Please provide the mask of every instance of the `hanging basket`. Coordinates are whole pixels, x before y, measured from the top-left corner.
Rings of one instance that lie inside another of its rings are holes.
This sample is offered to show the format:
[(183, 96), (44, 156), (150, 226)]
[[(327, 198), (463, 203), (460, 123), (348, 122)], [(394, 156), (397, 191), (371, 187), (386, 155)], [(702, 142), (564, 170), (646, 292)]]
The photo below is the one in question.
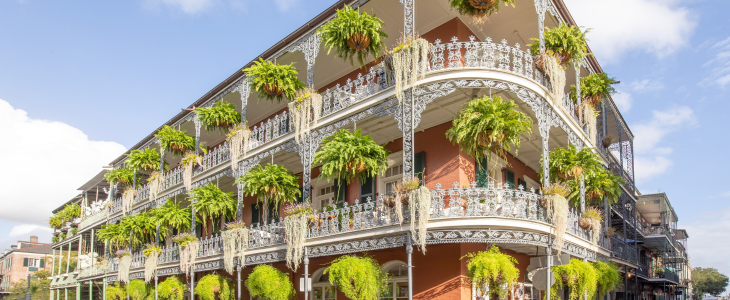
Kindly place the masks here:
[(494, 141), (490, 141), (489, 138), (492, 134), (493, 130), (489, 130), (483, 133), (482, 133), (477, 137), (479, 145), (486, 147), (498, 146), (501, 145), (504, 140), (506, 136), (504, 132), (503, 131), (501, 135), (498, 135)]
[(490, 7), (496, 3), (496, 0), (469, 0), (469, 3), (473, 8), (482, 10)]
[(365, 49), (370, 45), (371, 41), (371, 40), (370, 36), (361, 32), (357, 32), (349, 37), (347, 41), (348, 46), (352, 49), (357, 51), (361, 51)]
[(272, 96), (276, 97), (280, 95), (284, 92), (282, 88), (278, 87), (277, 85), (271, 84), (264, 84), (263, 88), (266, 93)]
[(579, 220), (579, 226), (584, 229), (587, 230), (591, 230), (593, 227), (593, 223), (592, 223), (590, 218), (581, 217)]
[(563, 51), (563, 52), (556, 53), (555, 56), (560, 60), (560, 64), (563, 65), (567, 64), (572, 58), (572, 54), (569, 54)]
[[(391, 195), (384, 197), (383, 202), (384, 205), (390, 208), (394, 208), (396, 203), (396, 195)], [(403, 206), (404, 205), (408, 205), (409, 203), (409, 193), (401, 193), (401, 197), (400, 200)]]
[(601, 199), (603, 195), (603, 194), (597, 191), (591, 191), (587, 193), (586, 194), (586, 198), (593, 200), (597, 199)]
[(350, 161), (346, 166), (346, 170), (349, 171), (354, 171), (354, 173), (360, 173), (366, 170), (367, 166), (368, 165), (362, 162), (358, 162), (356, 166), (353, 166), (354, 162), (352, 161)]
[(582, 102), (587, 104), (593, 108), (599, 104), (601, 103), (602, 97), (599, 93), (592, 95), (583, 97)]
[(615, 141), (614, 137), (608, 136), (602, 140), (602, 144), (604, 148), (609, 148), (611, 144), (613, 144)]
[(583, 172), (583, 168), (579, 166), (573, 166), (567, 173), (559, 172), (558, 171), (558, 176), (566, 180), (570, 180), (579, 177)]
[(73, 228), (78, 228), (79, 223), (74, 222), (70, 224), (70, 227)]
[(229, 121), (220, 121), (222, 122), (218, 122), (217, 126), (223, 128), (227, 128), (231, 125), (227, 122)]
[(186, 146), (176, 144), (172, 144), (171, 143), (170, 148), (174, 151), (184, 152), (188, 150)]
[(612, 227), (609, 227), (604, 233), (605, 237), (608, 238), (612, 237), (616, 232), (616, 229)]
[(534, 58), (535, 62), (535, 67), (544, 74), (545, 72), (545, 67), (546, 61), (544, 60), (544, 56), (540, 55), (536, 55)]

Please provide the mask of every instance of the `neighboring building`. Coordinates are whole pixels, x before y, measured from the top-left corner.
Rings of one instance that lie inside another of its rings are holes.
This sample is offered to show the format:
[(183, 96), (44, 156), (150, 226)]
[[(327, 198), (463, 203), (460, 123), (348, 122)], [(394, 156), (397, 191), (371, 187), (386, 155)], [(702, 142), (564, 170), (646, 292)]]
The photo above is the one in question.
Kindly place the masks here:
[(35, 271), (44, 270), (50, 266), (51, 243), (38, 243), (38, 236), (30, 236), (30, 241), (18, 241), (17, 245), (12, 245), (10, 250), (5, 250), (0, 256), (0, 299), (9, 294), (12, 283), (22, 279), (26, 279), (28, 274), (32, 275)]
[[(606, 223), (596, 245), (592, 243), (593, 233), (578, 226), (581, 207), (571, 210), (567, 220), (568, 227), (562, 252), (578, 259), (610, 261), (619, 265), (625, 284), (610, 295), (611, 299), (642, 300), (686, 299), (680, 276), (687, 276), (686, 232), (676, 228), (677, 218), (664, 194), (641, 196), (634, 183), (633, 134), (610, 97), (602, 99), (596, 124), (578, 118), (574, 104), (568, 97), (556, 99), (547, 80), (523, 45), (543, 33), (540, 26), (576, 25), (562, 0), (522, 1), (514, 8), (505, 6), (483, 26), (449, 8), (447, 0), (348, 0), (338, 2), (258, 57), (282, 64), (297, 63), (300, 79), (322, 94), (324, 103), (308, 137), (296, 140), (286, 102), (260, 101), (243, 72), (236, 72), (188, 107), (205, 107), (222, 100), (233, 104), (253, 131), (251, 139), (233, 171), (225, 135), (205, 129), (192, 111), (184, 110), (164, 124), (195, 134), (196, 148), (206, 147), (201, 166), (192, 171), (193, 188), (211, 183), (238, 196), (237, 218), (251, 226), (244, 268), (232, 275), (223, 270), (223, 249), (220, 236), (221, 221), (211, 222), (205, 235), (199, 222), (194, 230), (202, 244), (191, 279), (215, 272), (233, 279), (239, 287), (257, 264), (270, 264), (288, 274), (298, 291), (305, 276), (313, 282), (307, 299), (320, 300), (347, 299), (329, 283), (323, 269), (339, 255), (370, 253), (391, 276), (389, 291), (382, 299), (482, 299), (479, 287), (468, 285), (462, 256), (494, 244), (518, 260), (521, 277), (515, 292), (528, 300), (542, 298), (528, 271), (532, 257), (558, 253), (553, 244), (554, 220), (549, 220), (540, 204), (542, 183), (550, 183), (549, 172), (540, 172), (550, 150), (565, 146), (589, 147), (600, 156), (604, 168), (625, 179), (619, 204), (602, 206)], [(52, 295), (56, 300), (73, 290), (81, 299), (102, 299), (105, 285), (118, 281), (117, 264), (110, 247), (97, 239), (101, 226), (164, 204), (168, 198), (188, 206), (180, 158), (163, 152), (162, 157), (169, 166), (161, 192), (151, 200), (146, 177), (140, 174), (137, 183), (142, 182), (127, 214), (123, 213), (122, 189), (105, 182), (103, 170), (80, 188), (80, 195), (68, 201), (80, 204), (85, 216), (64, 226), (65, 239), (53, 244), (53, 254), (71, 262), (53, 271)], [(417, 33), (431, 44), (425, 78), (401, 100), (396, 99), (393, 80), (378, 59), (359, 70), (324, 50), (316, 30), (346, 3), (374, 13), (385, 21), (386, 45), (393, 45), (402, 31), (409, 37)], [(318, 210), (331, 205), (335, 210), (318, 216), (321, 222), (310, 224), (306, 245), (308, 264), (300, 266), (296, 273), (286, 268), (283, 221), (257, 209), (255, 197), (245, 197), (234, 181), (257, 164), (281, 164), (301, 177), (303, 196)], [(494, 158), (484, 169), (444, 136), (465, 102), (482, 95), (495, 95), (514, 100), (519, 110), (534, 120), (532, 135), (524, 135), (518, 156), (513, 148), (505, 161)], [(313, 156), (324, 138), (341, 129), (360, 129), (390, 150), (386, 174), (341, 185), (319, 178), (319, 166), (313, 165)], [(382, 201), (397, 182), (421, 175), (434, 200), (426, 237), (427, 253), (409, 246), (410, 215), (401, 225)], [(158, 262), (158, 281), (181, 272), (177, 246), (168, 239)], [(595, 56), (588, 56), (575, 67), (566, 69), (566, 93), (581, 76), (603, 72)], [(130, 278), (143, 278), (144, 262), (141, 249), (134, 249)], [(160, 148), (154, 131), (130, 149)], [(125, 154), (110, 163), (115, 167), (124, 166)], [(112, 261), (109, 269), (102, 267), (102, 256)], [(246, 289), (241, 288), (241, 299), (251, 298)], [(615, 138), (612, 144), (602, 145), (607, 137)], [(617, 231), (611, 236), (605, 233), (608, 226)], [(651, 210), (655, 199), (664, 203)], [(304, 299), (304, 292), (298, 292), (297, 298)]]

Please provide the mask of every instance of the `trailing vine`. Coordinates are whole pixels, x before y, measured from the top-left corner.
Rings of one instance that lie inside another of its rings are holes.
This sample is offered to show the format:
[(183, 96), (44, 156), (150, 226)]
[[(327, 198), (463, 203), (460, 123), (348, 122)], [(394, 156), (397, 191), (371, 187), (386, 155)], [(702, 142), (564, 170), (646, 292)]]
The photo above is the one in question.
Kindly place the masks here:
[(511, 289), (513, 285), (519, 278), (520, 273), (518, 268), (514, 265), (518, 262), (514, 257), (501, 252), (497, 246), (493, 245), (488, 251), (480, 251), (476, 253), (469, 253), (460, 259), (468, 258), (466, 265), (473, 282), (478, 286), (489, 285), (489, 291), (497, 295), (499, 299), (505, 299), (507, 295), (507, 291)]
[(129, 283), (129, 271), (131, 266), (132, 260), (131, 253), (127, 250), (118, 250), (115, 254), (119, 260), (118, 267), (118, 279), (122, 282)]
[[(386, 71), (394, 73), (396, 97), (402, 104), (404, 96), (404, 91), (415, 86), (416, 81), (423, 79), (428, 68), (428, 56), (430, 49), (430, 44), (426, 40), (419, 37), (415, 38), (410, 38), (400, 37), (398, 44), (393, 50), (386, 52), (384, 62)], [(386, 78), (390, 78), (390, 74), (386, 74)]]
[(245, 257), (245, 252), (248, 247), (249, 241), (249, 229), (247, 229), (244, 222), (231, 222), (226, 224), (225, 230), (220, 233), (223, 240), (224, 254), (224, 268), (229, 274), (233, 274), (235, 265), (234, 264), (234, 258), (238, 258), (240, 265), (244, 267)]
[(284, 220), (285, 230), (285, 238), (287, 246), (286, 257), (286, 266), (296, 272), (298, 266), (301, 262), (303, 256), (304, 244), (309, 229), (308, 222), (313, 213), (313, 209), (309, 203), (305, 202), (300, 204), (290, 204), (284, 208), (284, 210), (287, 216)]
[(160, 247), (155, 244), (147, 244), (146, 248), (143, 252), (146, 258), (144, 268), (145, 268), (144, 272), (145, 282), (149, 282), (154, 276), (156, 272), (157, 267), (157, 263), (159, 256), (162, 251)]
[(195, 294), (202, 300), (234, 300), (235, 296), (234, 293), (232, 280), (223, 276), (214, 274), (208, 274), (201, 278), (195, 288)]
[(235, 173), (238, 167), (238, 163), (240, 160), (241, 156), (245, 156), (247, 151), (249, 141), (251, 137), (251, 131), (249, 127), (245, 124), (241, 123), (232, 128), (228, 134), (226, 139), (229, 144), (229, 154), (231, 161), (231, 170)]
[(567, 187), (559, 183), (553, 183), (543, 187), (543, 195), (542, 206), (546, 208), (548, 218), (554, 222), (555, 226), (555, 247), (558, 251), (558, 256), (562, 251), (565, 232), (567, 228), (569, 204), (565, 197), (571, 192)]
[(592, 242), (595, 246), (597, 244), (602, 227), (601, 220), (602, 222), (603, 215), (602, 211), (596, 207), (587, 207), (582, 214), (580, 221), (580, 226), (585, 229), (592, 231)]
[(596, 261), (593, 265), (598, 275), (597, 282), (597, 286), (600, 299), (607, 293), (616, 289), (621, 283), (621, 275), (619, 272), (618, 268), (614, 263), (610, 262)]
[(197, 155), (194, 151), (187, 151), (185, 155), (181, 161), (180, 165), (183, 166), (183, 182), (185, 187), (187, 191), (190, 191), (192, 187), (192, 175), (195, 164), (202, 167), (202, 157)]
[(257, 265), (254, 269), (245, 282), (245, 286), (249, 291), (252, 297), (258, 297), (259, 299), (276, 300), (288, 300), (294, 297), (296, 293), (292, 283), (286, 274), (269, 265)]
[(324, 46), (328, 48), (328, 55), (334, 47), (337, 55), (347, 62), (348, 58), (352, 66), (354, 65), (353, 58), (356, 54), (361, 67), (365, 66), (365, 61), (369, 55), (378, 56), (380, 52), (384, 49), (385, 45), (382, 39), (389, 37), (382, 29), (384, 22), (373, 13), (362, 12), (355, 10), (349, 5), (345, 5), (342, 10), (337, 9), (337, 17), (332, 19), (323, 25), (318, 31), (321, 35)]
[(427, 227), (431, 213), (432, 199), (430, 190), (424, 186), (418, 188), (411, 191), (409, 196), (410, 200), (409, 204), (410, 214), (410, 229), (411, 235), (423, 253), (425, 254), (426, 250), (426, 241)]
[(181, 233), (173, 238), (173, 241), (179, 246), (180, 268), (186, 275), (190, 273), (192, 266), (194, 266), (197, 256), (199, 246), (199, 242), (193, 234), (189, 233)]
[(157, 197), (164, 187), (165, 178), (163, 174), (157, 171), (151, 173), (150, 177), (147, 179), (149, 184), (149, 195), (151, 196), (148, 198), (152, 201), (156, 200)]
[(128, 186), (124, 191), (122, 195), (122, 203), (123, 215), (126, 215), (131, 209), (132, 208), (134, 199), (137, 195), (137, 191), (132, 186)]
[(290, 203), (295, 202), (297, 198), (301, 193), (298, 180), (298, 176), (293, 173), (282, 166), (276, 165), (268, 165), (265, 167), (258, 165), (248, 173), (236, 179), (236, 184), (243, 184), (242, 192), (246, 196), (257, 196), (257, 201), (263, 204), (262, 210), (264, 219), (268, 218), (269, 205), (274, 205), (274, 214), (278, 213), (278, 208), (284, 203)]
[(359, 128), (353, 133), (345, 129), (341, 129), (328, 138), (323, 141), (318, 152), (315, 153), (314, 164), (322, 164), (320, 176), (328, 180), (339, 179), (343, 179), (349, 184), (353, 178), (359, 178), (361, 182), (365, 180), (369, 177), (373, 177), (384, 173), (388, 166), (387, 160), (389, 151), (374, 141), (370, 135), (362, 135)]
[(555, 274), (556, 280), (551, 289), (551, 295), (553, 295), (552, 291), (564, 287), (568, 287), (570, 292), (569, 295), (568, 300), (576, 300), (583, 297), (583, 295), (595, 295), (598, 284), (598, 274), (591, 263), (582, 261), (582, 260), (573, 258), (568, 265), (564, 265), (552, 267), (552, 272)]
[(291, 122), (295, 129), (295, 139), (297, 144), (301, 138), (308, 134), (310, 127), (317, 124), (322, 107), (322, 96), (314, 90), (310, 89), (306, 89), (298, 92), (296, 98), (288, 104), (290, 115), (292, 119)]
[(261, 58), (253, 64), (255, 65), (241, 71), (246, 73), (251, 83), (251, 85), (258, 93), (259, 99), (265, 99), (274, 102), (275, 100), (279, 102), (285, 99), (294, 99), (297, 91), (305, 88), (305, 84), (297, 78), (298, 73), (292, 62), (290, 65), (279, 65)]
[(347, 298), (354, 300), (377, 300), (386, 291), (388, 283), (388, 274), (383, 271), (377, 261), (370, 256), (357, 257), (348, 255), (344, 255), (334, 260), (330, 266), (323, 273), (328, 274), (330, 283), (337, 286), (339, 290), (343, 292)]

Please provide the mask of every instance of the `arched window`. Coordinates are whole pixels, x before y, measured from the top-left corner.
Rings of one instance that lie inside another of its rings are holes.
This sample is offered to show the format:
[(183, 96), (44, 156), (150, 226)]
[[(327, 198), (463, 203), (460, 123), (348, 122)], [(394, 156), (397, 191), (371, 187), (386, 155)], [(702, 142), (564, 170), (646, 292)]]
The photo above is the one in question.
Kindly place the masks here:
[(408, 271), (407, 264), (402, 261), (391, 261), (383, 264), (382, 268), (389, 276), (388, 288), (384, 295), (381, 298), (381, 300), (408, 300)]
[(332, 285), (329, 281), (328, 275), (323, 273), (326, 268), (320, 268), (312, 274), (311, 295), (311, 300), (336, 300), (336, 287)]

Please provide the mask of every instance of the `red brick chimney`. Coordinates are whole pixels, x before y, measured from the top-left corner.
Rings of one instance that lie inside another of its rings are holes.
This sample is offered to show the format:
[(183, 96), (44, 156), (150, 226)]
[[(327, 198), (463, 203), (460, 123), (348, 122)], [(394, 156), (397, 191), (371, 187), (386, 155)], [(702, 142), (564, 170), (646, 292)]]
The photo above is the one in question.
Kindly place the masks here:
[(30, 236), (30, 242), (33, 243), (38, 243), (38, 236)]

